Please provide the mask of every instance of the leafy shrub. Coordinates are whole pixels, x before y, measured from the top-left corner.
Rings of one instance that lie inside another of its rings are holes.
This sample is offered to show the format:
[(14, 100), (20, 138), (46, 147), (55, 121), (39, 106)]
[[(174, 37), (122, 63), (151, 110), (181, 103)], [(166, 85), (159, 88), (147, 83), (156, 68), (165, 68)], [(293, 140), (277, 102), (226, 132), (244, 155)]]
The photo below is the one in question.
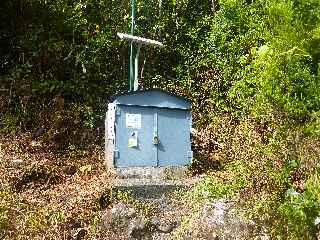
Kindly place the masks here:
[(276, 235), (284, 236), (288, 239), (316, 239), (317, 227), (315, 224), (315, 219), (319, 216), (320, 208), (320, 203), (316, 196), (308, 190), (296, 196), (292, 196), (292, 194), (288, 193), (283, 203), (279, 205), (280, 222), (276, 220), (277, 224), (279, 224), (274, 226), (278, 231)]
[(7, 134), (10, 133), (15, 132), (18, 124), (19, 122), (17, 116), (16, 116), (12, 114), (8, 113), (1, 116), (0, 123), (0, 132), (3, 133)]

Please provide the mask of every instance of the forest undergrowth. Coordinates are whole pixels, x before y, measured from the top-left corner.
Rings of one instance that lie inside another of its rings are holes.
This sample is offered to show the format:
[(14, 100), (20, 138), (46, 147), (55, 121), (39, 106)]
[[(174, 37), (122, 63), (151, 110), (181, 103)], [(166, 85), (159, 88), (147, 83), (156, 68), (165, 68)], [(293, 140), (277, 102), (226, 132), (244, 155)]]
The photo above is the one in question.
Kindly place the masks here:
[[(319, 158), (320, 154), (320, 2), (316, 0), (233, 0), (191, 1), (185, 0), (163, 1), (148, 0), (137, 2), (136, 23), (136, 35), (159, 40), (166, 46), (162, 49), (144, 48), (140, 55), (139, 77), (140, 89), (159, 88), (189, 98), (192, 103), (193, 125), (192, 146), (195, 158), (189, 170), (194, 174), (206, 174), (206, 179), (194, 188), (192, 201), (203, 200), (203, 193), (210, 198), (231, 198), (237, 201), (246, 216), (267, 229), (272, 239), (317, 239), (320, 210)], [(16, 238), (39, 237), (45, 232), (56, 238), (77, 234), (71, 231), (70, 224), (80, 228), (84, 225), (90, 236), (101, 236), (94, 232), (99, 218), (96, 200), (107, 185), (109, 177), (103, 166), (103, 125), (107, 103), (111, 101), (113, 95), (128, 91), (128, 49), (126, 43), (117, 39), (117, 32), (128, 32), (128, 20), (130, 16), (130, 0), (123, 0), (116, 4), (112, 0), (56, 1), (28, 0), (15, 0), (0, 2), (0, 165), (0, 238), (6, 235)]]

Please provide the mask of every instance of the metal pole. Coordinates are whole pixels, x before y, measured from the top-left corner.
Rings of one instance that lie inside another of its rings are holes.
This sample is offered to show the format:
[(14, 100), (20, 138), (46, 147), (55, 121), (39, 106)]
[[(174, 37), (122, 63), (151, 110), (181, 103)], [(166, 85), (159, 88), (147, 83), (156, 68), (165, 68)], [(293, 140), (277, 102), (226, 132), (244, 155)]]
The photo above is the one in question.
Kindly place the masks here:
[(142, 44), (139, 44), (136, 50), (135, 59), (135, 63), (134, 76), (134, 80), (133, 89), (134, 91), (138, 90), (139, 85), (138, 80), (138, 67), (139, 55), (141, 47)]
[[(134, 46), (132, 41), (130, 41), (130, 48), (129, 65), (129, 91), (131, 91), (133, 90), (134, 74)], [(131, 35), (134, 35), (135, 23), (135, 16), (136, 0), (131, 0)]]

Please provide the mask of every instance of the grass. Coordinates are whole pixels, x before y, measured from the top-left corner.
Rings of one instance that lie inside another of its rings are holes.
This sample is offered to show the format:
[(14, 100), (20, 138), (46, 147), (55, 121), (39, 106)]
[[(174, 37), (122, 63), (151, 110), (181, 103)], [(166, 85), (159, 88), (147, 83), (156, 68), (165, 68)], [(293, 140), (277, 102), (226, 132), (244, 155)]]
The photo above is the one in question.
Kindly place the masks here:
[(59, 224), (65, 221), (65, 213), (62, 211), (56, 211), (52, 209), (48, 206), (38, 205), (39, 206), (28, 203), (25, 203), (19, 194), (18, 194), (9, 188), (0, 188), (0, 233), (8, 239), (18, 239), (24, 236), (35, 239), (40, 238), (44, 232), (59, 232), (60, 227)]

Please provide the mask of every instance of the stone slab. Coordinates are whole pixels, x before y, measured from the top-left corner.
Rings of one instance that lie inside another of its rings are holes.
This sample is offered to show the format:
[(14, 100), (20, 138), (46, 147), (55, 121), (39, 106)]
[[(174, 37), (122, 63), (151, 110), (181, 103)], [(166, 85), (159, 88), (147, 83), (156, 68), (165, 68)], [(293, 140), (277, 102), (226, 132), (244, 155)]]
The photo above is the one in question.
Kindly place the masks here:
[(187, 167), (183, 167), (178, 166), (180, 167), (141, 167), (115, 168), (113, 172), (114, 173), (116, 178), (121, 179), (126, 179), (131, 178), (140, 179), (138, 178), (145, 179), (153, 179), (174, 180), (183, 179), (187, 177), (188, 175), (188, 171)]
[(125, 179), (114, 179), (113, 186), (113, 190), (120, 191), (127, 191), (131, 192), (134, 196), (138, 198), (149, 199), (155, 199), (163, 197), (165, 195), (178, 190), (191, 188), (194, 182), (188, 179), (188, 181), (176, 180), (172, 180), (150, 179), (144, 179), (129, 178)]
[(182, 167), (139, 167), (121, 168), (117, 168), (113, 169), (113, 178), (112, 182), (113, 190), (120, 191), (127, 191), (131, 192), (134, 196), (138, 198), (149, 199), (157, 199), (162, 197), (174, 191), (181, 189), (186, 189), (191, 188), (198, 179), (189, 176), (187, 167)]

